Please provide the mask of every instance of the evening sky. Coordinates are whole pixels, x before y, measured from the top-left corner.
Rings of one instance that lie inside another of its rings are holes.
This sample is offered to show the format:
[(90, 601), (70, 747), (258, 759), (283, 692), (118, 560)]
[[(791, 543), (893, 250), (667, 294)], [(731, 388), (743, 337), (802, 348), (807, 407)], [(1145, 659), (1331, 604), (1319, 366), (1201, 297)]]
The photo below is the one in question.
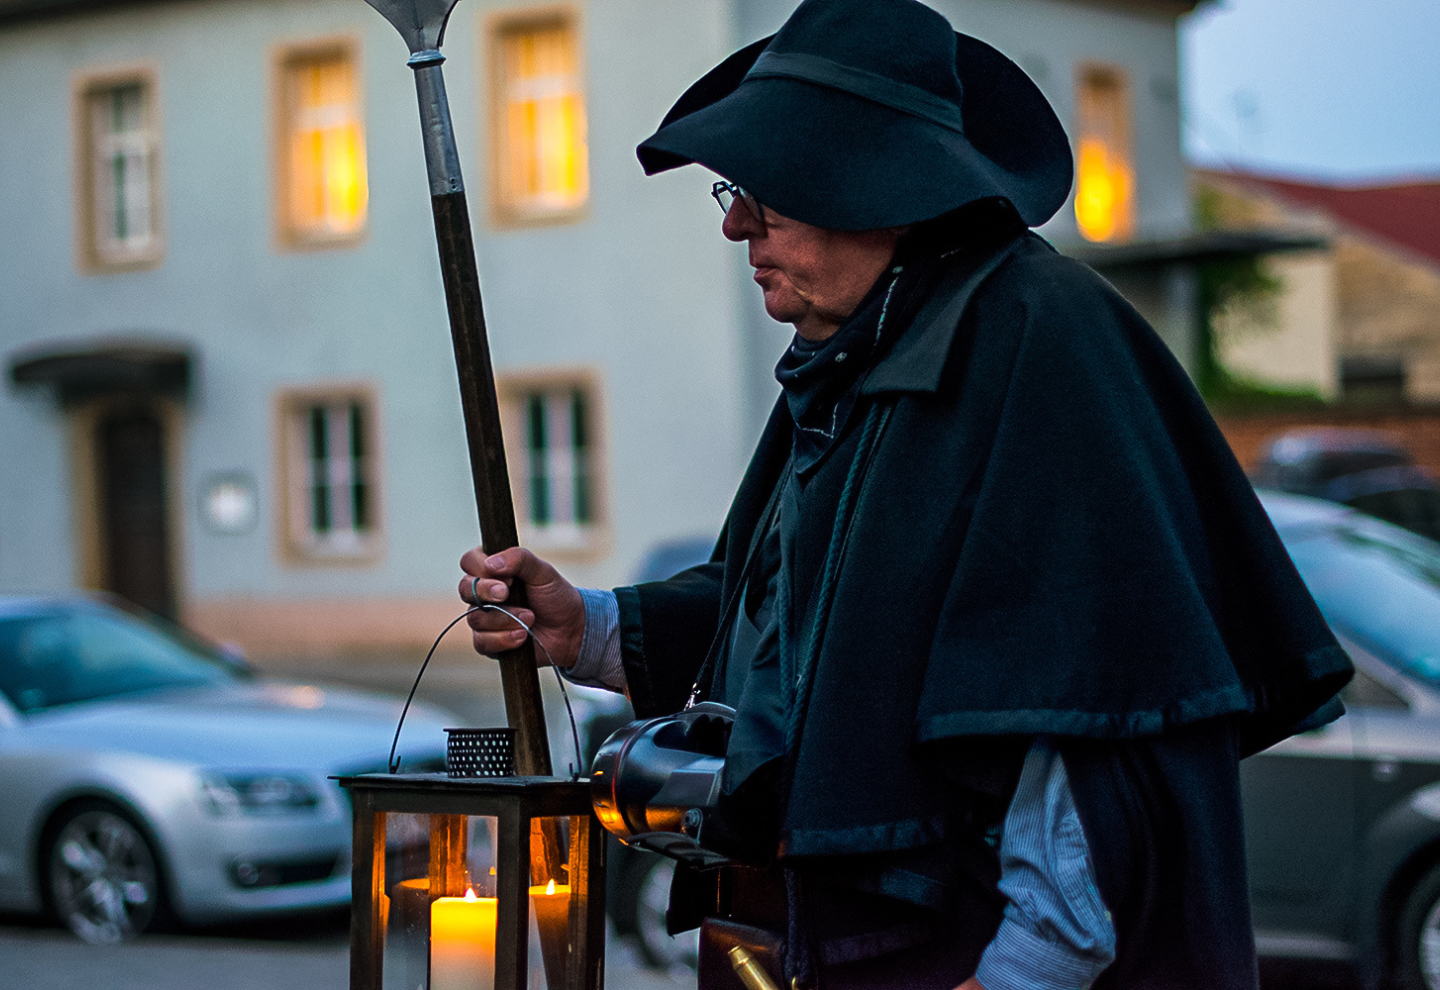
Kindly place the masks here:
[(1370, 181), (1406, 176), (1440, 177), (1440, 0), (1225, 0), (1204, 5), (1188, 19), (1182, 43), (1182, 84), (1186, 107), (1185, 144), (1196, 164), (1237, 167), (1347, 181)]

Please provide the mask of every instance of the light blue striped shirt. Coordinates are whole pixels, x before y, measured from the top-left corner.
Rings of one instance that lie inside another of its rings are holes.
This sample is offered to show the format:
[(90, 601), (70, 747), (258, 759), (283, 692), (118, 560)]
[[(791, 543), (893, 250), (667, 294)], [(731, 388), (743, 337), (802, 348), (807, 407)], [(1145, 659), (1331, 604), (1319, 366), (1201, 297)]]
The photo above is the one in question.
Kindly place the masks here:
[[(1086, 840), (1072, 797), (1061, 756), (1046, 737), (1037, 737), (1026, 757), (1013, 800), (1006, 815), (1000, 847), (1000, 888), (1008, 901), (1001, 926), (983, 954), (975, 976), (986, 990), (1085, 990), (1114, 959), (1116, 942), (1113, 920), (1098, 891)], [(623, 691), (625, 679), (619, 642), (619, 609), (613, 592), (580, 588), (586, 612), (586, 627), (575, 666), (561, 672), (574, 683)]]

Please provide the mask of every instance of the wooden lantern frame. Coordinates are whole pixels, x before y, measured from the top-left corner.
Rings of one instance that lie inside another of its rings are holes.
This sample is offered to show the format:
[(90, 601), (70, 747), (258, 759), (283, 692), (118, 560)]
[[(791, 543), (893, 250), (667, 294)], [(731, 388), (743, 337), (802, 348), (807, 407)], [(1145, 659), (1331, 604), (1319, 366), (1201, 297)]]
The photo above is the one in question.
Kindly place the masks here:
[(338, 778), (351, 795), (353, 807), (351, 990), (382, 990), (386, 925), (386, 813), (430, 815), (430, 897), (461, 896), (465, 890), (465, 817), (492, 817), (497, 821), (495, 990), (523, 990), (527, 985), (530, 910), (529, 896), (531, 865), (547, 858), (533, 849), (558, 832), (556, 818), (570, 818), (568, 873), (570, 898), (564, 983), (549, 990), (603, 990), (605, 919), (605, 834), (593, 812), (587, 781), (550, 777), (450, 778), (441, 774), (368, 774)]

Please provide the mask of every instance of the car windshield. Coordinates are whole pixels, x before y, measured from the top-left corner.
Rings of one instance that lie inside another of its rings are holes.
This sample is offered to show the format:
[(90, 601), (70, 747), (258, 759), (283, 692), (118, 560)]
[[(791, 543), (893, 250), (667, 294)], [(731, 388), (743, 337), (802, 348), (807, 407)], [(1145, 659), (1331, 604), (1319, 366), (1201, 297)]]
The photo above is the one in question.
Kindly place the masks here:
[(1338, 525), (1286, 535), (1286, 545), (1310, 591), (1331, 624), (1369, 650), (1430, 685), (1440, 687), (1440, 546), (1362, 517), (1353, 517)]
[(66, 704), (155, 689), (207, 685), (235, 680), (238, 674), (222, 657), (197, 643), (183, 643), (147, 623), (123, 614), (96, 609), (0, 617), (0, 691), (23, 713)]

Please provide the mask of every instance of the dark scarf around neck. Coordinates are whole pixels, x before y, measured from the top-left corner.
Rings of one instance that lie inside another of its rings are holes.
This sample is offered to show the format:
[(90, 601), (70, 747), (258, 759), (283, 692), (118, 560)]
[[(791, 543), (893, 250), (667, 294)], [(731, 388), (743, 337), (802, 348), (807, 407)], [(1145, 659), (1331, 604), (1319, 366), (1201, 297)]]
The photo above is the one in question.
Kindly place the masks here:
[(902, 333), (923, 302), (946, 260), (958, 251), (1017, 233), (1023, 226), (1005, 201), (981, 201), (911, 229), (898, 243), (895, 256), (845, 323), (832, 336), (816, 342), (796, 335), (776, 366), (775, 375), (782, 387), (795, 427), (793, 447), (794, 467), (800, 480), (807, 480), (843, 434), (856, 405), (865, 376), (891, 342)]

